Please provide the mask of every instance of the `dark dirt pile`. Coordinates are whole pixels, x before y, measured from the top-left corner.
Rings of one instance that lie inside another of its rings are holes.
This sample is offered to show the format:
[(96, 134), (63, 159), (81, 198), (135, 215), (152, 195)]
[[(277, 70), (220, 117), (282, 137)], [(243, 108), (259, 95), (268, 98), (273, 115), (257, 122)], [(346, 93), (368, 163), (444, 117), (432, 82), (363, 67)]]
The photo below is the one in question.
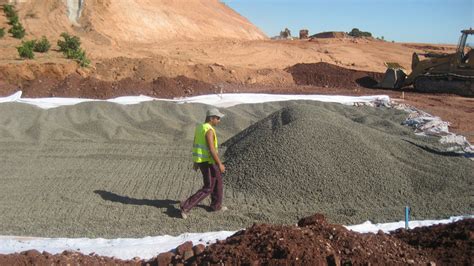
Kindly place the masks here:
[(343, 226), (327, 223), (323, 215), (316, 214), (300, 220), (297, 226), (291, 226), (260, 224), (256, 224), (246, 230), (240, 231), (223, 241), (218, 242), (203, 249), (200, 244), (192, 248), (192, 243), (188, 242), (178, 247), (174, 253), (169, 252), (160, 254), (156, 260), (165, 264), (170, 263), (176, 264), (183, 263), (189, 265), (194, 263), (216, 265), (223, 263), (227, 265), (394, 265), (472, 265), (474, 256), (474, 219), (467, 219), (449, 224), (418, 228), (411, 230), (399, 230), (391, 234), (386, 234), (380, 231), (376, 234), (371, 233), (363, 234), (350, 231)]
[(291, 73), (296, 84), (301, 85), (311, 85), (321, 87), (332, 87), (347, 88), (360, 87), (373, 88), (377, 83), (377, 81), (382, 79), (384, 73), (360, 71), (344, 68), (323, 62), (318, 63), (297, 64), (286, 69), (287, 72)]
[(78, 74), (72, 74), (61, 80), (46, 77), (25, 82), (18, 88), (23, 91), (23, 97), (72, 97), (81, 98), (104, 99), (112, 98), (121, 96), (140, 95), (139, 94), (162, 98), (168, 98), (217, 93), (219, 88), (211, 84), (193, 79), (183, 76), (178, 76), (173, 78), (163, 77), (158, 77), (150, 82), (129, 78), (122, 79), (118, 81), (106, 81), (91, 77), (84, 78)]
[(222, 242), (212, 245), (196, 258), (196, 262), (201, 265), (206, 263), (215, 264), (222, 262), (229, 265), (245, 264), (252, 265), (285, 265), (289, 263), (297, 265), (353, 265), (373, 264), (377, 265), (386, 264), (407, 264), (411, 263), (424, 264), (430, 263), (430, 258), (422, 255), (413, 247), (397, 239), (383, 233), (375, 234), (361, 234), (350, 231), (339, 225), (328, 224), (320, 214), (300, 221), (297, 226), (267, 225), (255, 225), (244, 231), (239, 232)]
[(247, 229), (238, 232), (225, 240), (220, 241), (207, 247), (201, 244), (194, 246), (192, 242), (185, 242), (172, 251), (163, 253), (149, 260), (142, 260), (138, 259), (126, 261), (108, 257), (101, 257), (94, 254), (87, 256), (77, 252), (66, 251), (60, 254), (53, 255), (46, 252), (40, 253), (34, 250), (26, 251), (19, 254), (0, 255), (0, 265), (25, 264), (60, 264), (141, 265), (223, 265), (291, 265), (344, 265), (344, 263), (351, 265), (395, 265), (404, 265), (408, 264), (423, 265), (471, 265), (473, 261), (474, 219), (466, 219), (451, 224), (417, 228), (412, 230), (399, 230), (392, 234), (376, 233), (360, 234), (348, 230), (342, 226), (328, 223), (322, 215), (316, 214), (299, 220), (298, 225), (281, 225), (255, 224)]
[(421, 250), (425, 253), (436, 259), (437, 263), (441, 265), (473, 265), (474, 261), (474, 219), (467, 219), (449, 224), (443, 224), (426, 227), (421, 227), (410, 230), (399, 229), (391, 234), (393, 236)]
[(283, 202), (292, 202), (294, 207), (313, 206), (315, 212), (323, 212), (339, 223), (358, 223), (368, 220), (381, 222), (400, 219), (405, 205), (411, 206), (413, 218), (420, 219), (466, 214), (472, 211), (472, 176), (474, 166), (470, 160), (439, 150), (435, 141), (425, 137), (417, 137), (400, 125), (400, 118), (406, 115), (390, 109), (382, 117), (380, 111), (373, 108), (352, 109), (339, 105), (317, 105), (309, 103), (302, 103), (281, 109), (246, 129), (223, 144), (228, 147), (225, 154), (227, 171), (225, 184), (231, 189), (260, 198), (270, 199), (275, 206)]
[(0, 265), (140, 265), (145, 264), (141, 261), (129, 261), (95, 255), (85, 255), (79, 252), (65, 251), (59, 254), (51, 254), (47, 252), (40, 252), (36, 250), (29, 250), (19, 253), (4, 255), (0, 254)]

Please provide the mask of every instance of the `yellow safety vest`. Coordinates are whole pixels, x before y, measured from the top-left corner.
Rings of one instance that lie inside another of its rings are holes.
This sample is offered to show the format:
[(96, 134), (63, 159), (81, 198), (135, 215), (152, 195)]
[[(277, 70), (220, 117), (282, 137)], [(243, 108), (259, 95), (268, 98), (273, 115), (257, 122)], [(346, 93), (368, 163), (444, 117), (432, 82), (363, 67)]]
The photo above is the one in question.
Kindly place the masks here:
[(192, 153), (193, 157), (193, 161), (197, 163), (208, 162), (213, 165), (215, 162), (209, 150), (206, 138), (206, 134), (208, 130), (212, 130), (214, 134), (214, 146), (217, 153), (218, 146), (217, 137), (214, 128), (208, 123), (204, 123), (196, 126), (194, 138), (194, 141)]

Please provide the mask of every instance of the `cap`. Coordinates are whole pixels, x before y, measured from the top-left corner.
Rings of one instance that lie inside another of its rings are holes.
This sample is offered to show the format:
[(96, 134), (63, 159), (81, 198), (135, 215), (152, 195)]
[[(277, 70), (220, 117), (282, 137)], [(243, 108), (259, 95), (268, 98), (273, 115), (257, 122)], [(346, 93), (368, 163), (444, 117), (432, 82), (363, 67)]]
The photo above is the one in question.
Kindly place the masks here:
[(216, 116), (220, 118), (224, 117), (224, 113), (223, 115), (217, 108), (211, 108), (213, 109), (209, 109), (206, 114), (206, 117), (215, 116)]

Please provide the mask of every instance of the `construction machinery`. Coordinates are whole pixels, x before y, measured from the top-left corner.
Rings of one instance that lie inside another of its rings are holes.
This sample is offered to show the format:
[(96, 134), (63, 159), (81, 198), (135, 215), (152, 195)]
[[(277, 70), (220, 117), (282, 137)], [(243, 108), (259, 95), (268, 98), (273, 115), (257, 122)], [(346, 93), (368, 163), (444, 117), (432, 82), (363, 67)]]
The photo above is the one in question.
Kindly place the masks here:
[[(412, 57), (412, 72), (407, 76), (401, 68), (393, 67), (388, 68), (382, 81), (376, 85), (380, 88), (400, 89), (412, 85), (416, 91), (422, 92), (439, 93), (451, 93), (469, 97), (474, 97), (474, 49), (472, 48), (474, 31), (472, 28), (467, 30), (462, 30), (460, 40), (455, 53), (450, 54), (430, 53), (420, 54), (414, 53)], [(420, 55), (426, 57), (420, 61)]]

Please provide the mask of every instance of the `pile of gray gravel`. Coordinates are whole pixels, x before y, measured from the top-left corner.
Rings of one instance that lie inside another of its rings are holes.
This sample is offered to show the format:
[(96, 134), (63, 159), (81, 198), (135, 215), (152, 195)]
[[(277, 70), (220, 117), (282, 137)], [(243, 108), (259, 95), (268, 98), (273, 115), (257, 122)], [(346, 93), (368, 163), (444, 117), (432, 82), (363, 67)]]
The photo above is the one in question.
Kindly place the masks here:
[(472, 213), (473, 161), (444, 152), (437, 139), (415, 136), (410, 128), (400, 125), (408, 115), (404, 111), (384, 108), (358, 107), (307, 101), (295, 101), (240, 105), (220, 110), (226, 115), (216, 129), (219, 141), (227, 145), (227, 151), (220, 149), (228, 170), (224, 177), (224, 203), (230, 211), (215, 213), (209, 211), (210, 200), (206, 199), (191, 211), (188, 220), (179, 219), (179, 203), (197, 191), (202, 185), (202, 175), (192, 170), (191, 150), (195, 125), (202, 122), (208, 106), (201, 104), (179, 104), (155, 101), (125, 106), (104, 102), (93, 102), (44, 110), (32, 106), (15, 103), (0, 103), (0, 235), (15, 235), (53, 237), (83, 237), (98, 238), (134, 237), (241, 229), (256, 223), (288, 224), (316, 212), (324, 213), (332, 223), (354, 224), (370, 220), (377, 222), (402, 220), (404, 204), (411, 205), (415, 219), (436, 218)]
[(371, 108), (351, 108), (340, 105), (302, 103), (283, 108), (251, 126), (227, 141), (224, 145), (228, 147), (225, 154), (227, 166), (226, 183), (229, 189), (269, 200), (269, 204), (312, 206), (313, 210), (327, 214), (331, 218), (339, 222), (359, 222), (368, 219), (378, 221), (403, 219), (403, 206), (410, 205), (414, 218), (428, 218), (470, 213), (473, 211), (473, 182), (474, 164), (468, 159), (444, 152), (437, 145), (434, 139), (423, 137), (417, 137), (407, 128), (400, 125), (403, 114), (393, 110), (382, 111)]

